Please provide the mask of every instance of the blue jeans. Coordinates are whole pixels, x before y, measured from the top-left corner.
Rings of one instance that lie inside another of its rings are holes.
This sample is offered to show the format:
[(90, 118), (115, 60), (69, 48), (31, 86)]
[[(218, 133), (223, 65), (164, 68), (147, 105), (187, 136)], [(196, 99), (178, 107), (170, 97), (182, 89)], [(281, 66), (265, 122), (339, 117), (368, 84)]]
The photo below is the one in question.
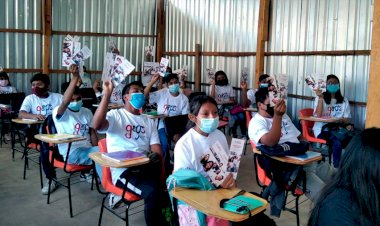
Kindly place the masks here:
[(166, 131), (166, 129), (164, 128), (162, 128), (158, 130), (158, 133), (161, 145), (163, 159), (167, 159), (166, 158), (167, 153), (169, 153), (169, 145), (167, 136)]
[(329, 143), (332, 150), (333, 164), (334, 167), (337, 168), (339, 167), (342, 151), (342, 144), (341, 140), (336, 137), (331, 131), (322, 131), (318, 136), (318, 138), (324, 139)]
[(99, 152), (99, 148), (98, 146), (94, 146), (92, 147), (80, 147), (74, 150), (70, 151), (68, 159), (68, 163), (72, 164), (81, 165), (90, 165), (92, 164), (92, 160), (88, 157), (89, 154), (93, 152)]
[(240, 126), (240, 128), (242, 136), (246, 136), (246, 129), (247, 131), (246, 125), (245, 116), (243, 112), (242, 112), (235, 114), (231, 114), (231, 116), (234, 120), (234, 124), (232, 128), (232, 134), (235, 135), (236, 135), (236, 132), (237, 126)]

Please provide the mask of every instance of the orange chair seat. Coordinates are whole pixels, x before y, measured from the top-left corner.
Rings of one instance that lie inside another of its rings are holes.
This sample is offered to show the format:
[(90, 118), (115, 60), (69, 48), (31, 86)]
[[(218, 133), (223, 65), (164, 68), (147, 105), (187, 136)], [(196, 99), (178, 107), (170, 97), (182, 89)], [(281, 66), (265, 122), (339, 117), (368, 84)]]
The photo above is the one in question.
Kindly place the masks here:
[(220, 128), (224, 127), (228, 125), (228, 122), (224, 121), (221, 121), (220, 119), (219, 123), (218, 128)]
[[(81, 171), (88, 170), (92, 169), (92, 165), (81, 165), (71, 164), (67, 164), (66, 167), (66, 171), (69, 172), (76, 172)], [(54, 159), (54, 167), (64, 169), (64, 162), (60, 161), (56, 159)], [(50, 150), (49, 157), (49, 161), (53, 160), (52, 159), (52, 153)]]

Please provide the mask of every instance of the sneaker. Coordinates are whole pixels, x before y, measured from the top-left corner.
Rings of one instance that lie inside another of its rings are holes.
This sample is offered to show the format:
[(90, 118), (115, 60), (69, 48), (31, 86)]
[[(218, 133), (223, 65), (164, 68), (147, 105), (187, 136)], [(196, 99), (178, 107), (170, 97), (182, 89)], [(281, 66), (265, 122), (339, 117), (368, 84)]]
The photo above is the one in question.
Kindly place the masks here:
[(122, 202), (122, 197), (120, 196), (118, 196), (114, 194), (110, 194), (109, 201), (109, 207), (113, 209), (119, 207)]
[[(49, 184), (49, 180), (48, 179), (44, 186), (41, 190), (41, 192), (43, 195), (47, 195), (48, 193)], [(53, 181), (52, 182), (50, 188), (50, 193), (53, 193), (58, 187), (58, 186), (57, 182)]]
[(83, 181), (81, 182), (85, 181), (89, 183), (92, 183), (92, 174), (88, 173), (84, 173), (86, 174), (80, 174), (80, 181)]

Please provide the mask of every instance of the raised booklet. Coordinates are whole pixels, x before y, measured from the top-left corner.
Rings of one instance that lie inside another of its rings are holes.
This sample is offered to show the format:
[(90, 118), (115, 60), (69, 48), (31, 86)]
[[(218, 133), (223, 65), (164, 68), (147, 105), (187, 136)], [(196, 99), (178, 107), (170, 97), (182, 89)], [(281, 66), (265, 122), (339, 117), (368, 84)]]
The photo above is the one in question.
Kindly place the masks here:
[(80, 138), (83, 136), (71, 134), (45, 134), (40, 136), (48, 140), (55, 141), (67, 140), (70, 139)]
[(117, 162), (124, 162), (138, 159), (146, 157), (145, 154), (133, 151), (132, 151), (126, 150), (128, 151), (119, 151), (107, 153), (102, 153), (102, 157), (103, 157), (109, 160)]
[(312, 151), (308, 151), (304, 153), (305, 154), (294, 156), (285, 156), (287, 157), (298, 160), (302, 161), (311, 159), (316, 157), (321, 156), (321, 153)]

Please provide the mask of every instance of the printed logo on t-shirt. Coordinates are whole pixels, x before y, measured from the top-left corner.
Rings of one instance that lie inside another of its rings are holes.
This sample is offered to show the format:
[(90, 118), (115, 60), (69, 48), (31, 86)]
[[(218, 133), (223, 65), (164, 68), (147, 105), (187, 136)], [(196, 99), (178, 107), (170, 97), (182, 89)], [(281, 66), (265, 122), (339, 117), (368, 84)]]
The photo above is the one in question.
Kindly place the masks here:
[(53, 109), (51, 104), (47, 104), (45, 105), (39, 105), (36, 107), (36, 111), (39, 113), (37, 114), (46, 115), (44, 116), (48, 115), (48, 111), (50, 114)]
[(288, 133), (288, 128), (287, 128), (289, 124), (288, 122), (282, 121), (281, 134), (281, 138), (283, 135), (287, 135), (289, 132)]
[(218, 94), (217, 97), (218, 102), (222, 102), (224, 100), (229, 98), (229, 93), (221, 93), (223, 94)]
[(165, 111), (168, 115), (169, 114), (173, 112), (176, 112), (177, 111), (177, 107), (176, 105), (172, 105), (166, 104), (162, 107), (164, 108), (164, 113)]
[(334, 105), (328, 105), (327, 108), (328, 115), (326, 116), (330, 116), (335, 117), (335, 116), (340, 114), (343, 111), (342, 106), (341, 104), (338, 104)]
[(118, 101), (121, 95), (121, 90), (117, 90), (119, 91), (115, 91), (112, 93), (112, 97), (114, 101)]
[(135, 126), (133, 125), (127, 125), (126, 128), (126, 132), (125, 137), (128, 139), (132, 139), (136, 140), (140, 139), (142, 135), (145, 135), (145, 127), (140, 125)]
[(74, 130), (73, 134), (77, 135), (81, 135), (84, 136), (86, 131), (87, 131), (89, 127), (88, 124), (82, 124), (79, 122), (77, 122), (74, 126)]

